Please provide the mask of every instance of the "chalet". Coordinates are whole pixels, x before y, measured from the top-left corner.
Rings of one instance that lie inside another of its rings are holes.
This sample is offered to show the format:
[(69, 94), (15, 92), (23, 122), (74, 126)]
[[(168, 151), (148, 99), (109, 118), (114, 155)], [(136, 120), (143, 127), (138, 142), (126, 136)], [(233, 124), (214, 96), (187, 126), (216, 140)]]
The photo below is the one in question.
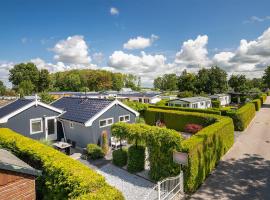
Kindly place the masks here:
[(228, 94), (213, 94), (215, 95), (211, 95), (210, 97), (212, 100), (216, 100), (220, 101), (220, 105), (223, 106), (225, 106), (231, 103), (231, 96)]
[(134, 123), (139, 113), (117, 100), (107, 99), (82, 98), (76, 97), (64, 97), (52, 103), (51, 106), (52, 106), (65, 111), (63, 114), (58, 117), (58, 121), (62, 123), (62, 130), (66, 139), (73, 141), (80, 147), (84, 148), (90, 143), (100, 144), (102, 143), (101, 139), (102, 133), (106, 132), (108, 134), (108, 138), (110, 138), (110, 130), (113, 123), (120, 122)]
[(204, 109), (211, 108), (211, 99), (207, 97), (203, 97), (197, 96), (199, 97), (195, 97), (181, 98), (168, 101), (168, 106), (184, 107), (189, 108), (197, 108)]
[(134, 92), (130, 93), (119, 93), (117, 96), (117, 98), (124, 98), (130, 101), (133, 101), (143, 103), (147, 103), (154, 104), (162, 100), (161, 99), (159, 95), (160, 94), (154, 93), (147, 93), (137, 92)]

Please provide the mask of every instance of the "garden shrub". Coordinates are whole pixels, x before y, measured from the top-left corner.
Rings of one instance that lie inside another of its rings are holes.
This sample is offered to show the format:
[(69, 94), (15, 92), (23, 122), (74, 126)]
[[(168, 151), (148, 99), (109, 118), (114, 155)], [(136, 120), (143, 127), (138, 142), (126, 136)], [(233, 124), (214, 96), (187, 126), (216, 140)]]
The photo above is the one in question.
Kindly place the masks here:
[(104, 157), (104, 153), (101, 147), (96, 144), (88, 144), (87, 147), (87, 154), (89, 158), (94, 160), (97, 159), (102, 158)]
[(35, 140), (25, 137), (20, 134), (18, 134), (11, 130), (6, 128), (0, 128), (0, 146), (9, 150), (21, 159), (33, 167), (39, 170), (42, 170), (42, 175), (36, 179), (37, 191), (38, 199), (48, 199), (52, 200), (61, 199), (85, 199), (92, 200), (96, 199), (103, 200), (111, 199), (118, 200), (123, 200), (124, 198), (120, 192), (113, 187), (109, 186), (105, 181), (105, 178), (98, 174), (93, 170), (79, 162), (60, 152)]
[(260, 97), (261, 103), (262, 104), (266, 101), (267, 97), (267, 95), (266, 94), (262, 94)]
[(103, 131), (102, 134), (102, 149), (105, 155), (107, 154), (109, 150), (108, 139), (108, 135), (107, 131)]
[(150, 170), (149, 174), (150, 178), (157, 181), (165, 178), (170, 176), (174, 176), (179, 174), (179, 165), (173, 162), (173, 156), (172, 158), (173, 151), (180, 151), (181, 142), (183, 138), (177, 131), (165, 128), (160, 128), (155, 126), (151, 126), (144, 124), (131, 124), (118, 122), (112, 126), (112, 135), (119, 138), (120, 137), (127, 139), (134, 138), (134, 134), (139, 136), (144, 142), (147, 148), (149, 156)]
[(168, 106), (159, 106), (149, 105), (148, 108), (164, 109), (165, 110), (174, 110), (188, 112), (196, 112), (201, 113), (214, 114), (221, 115), (220, 111), (218, 110), (213, 109), (209, 108), (211, 109), (207, 109), (191, 108), (178, 107)]
[(203, 127), (201, 125), (195, 124), (186, 124), (184, 128), (185, 132), (189, 133), (194, 134), (201, 130)]
[(215, 108), (220, 108), (221, 106), (221, 102), (218, 100), (212, 100), (211, 103), (212, 103), (212, 107)]
[(127, 156), (127, 150), (123, 148), (124, 149), (118, 149), (113, 151), (112, 154), (113, 160), (112, 160), (114, 165), (121, 167), (125, 166), (127, 163), (128, 154)]
[(246, 104), (237, 110), (230, 110), (225, 114), (233, 119), (234, 127), (236, 131), (241, 131), (245, 130), (253, 118), (254, 118), (256, 111), (254, 103), (246, 103)]
[(140, 145), (133, 145), (128, 148), (128, 157), (127, 166), (127, 170), (132, 173), (139, 172), (144, 170), (145, 160), (145, 147)]
[(212, 115), (203, 113), (187, 112), (186, 112), (175, 110), (160, 109), (154, 108), (148, 108), (146, 112), (145, 113), (145, 122), (150, 125), (156, 125), (156, 122), (159, 120), (164, 122), (167, 128), (173, 129), (179, 131), (184, 131), (184, 129), (185, 125), (190, 123), (202, 125), (204, 127), (215, 122), (215, 116), (217, 115)]
[(251, 102), (254, 103), (256, 111), (259, 111), (261, 107), (261, 100), (259, 99), (255, 99)]
[(266, 93), (268, 97), (269, 95), (270, 97), (270, 91), (269, 91)]
[(182, 151), (188, 153), (188, 165), (184, 167), (184, 180), (185, 192), (191, 193), (196, 191), (199, 186), (203, 183), (205, 179), (209, 174), (215, 167), (224, 154), (230, 149), (234, 142), (234, 127), (231, 119), (227, 117), (218, 117), (217, 122), (204, 128), (193, 136), (186, 140), (182, 141)]

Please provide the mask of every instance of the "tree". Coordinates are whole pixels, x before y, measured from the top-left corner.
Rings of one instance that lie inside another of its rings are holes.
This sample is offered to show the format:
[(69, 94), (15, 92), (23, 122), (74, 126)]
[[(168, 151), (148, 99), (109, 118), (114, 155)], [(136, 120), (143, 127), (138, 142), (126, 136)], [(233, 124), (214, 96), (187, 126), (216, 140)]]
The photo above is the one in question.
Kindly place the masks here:
[(194, 93), (196, 93), (197, 89), (196, 91), (196, 75), (192, 73), (188, 73), (185, 69), (179, 77), (178, 80), (178, 88), (180, 92), (186, 91), (190, 91)]
[(156, 89), (163, 90), (164, 86), (163, 88), (163, 78), (161, 77), (156, 77), (158, 78), (154, 79), (154, 88)]
[(206, 90), (202, 92), (213, 94), (219, 93), (223, 93), (227, 91), (228, 90), (227, 79), (227, 73), (223, 70), (220, 68), (216, 66), (214, 66), (209, 69), (209, 78), (207, 86), (207, 90)]
[(48, 89), (50, 84), (50, 82), (49, 71), (46, 69), (41, 69), (39, 72), (39, 78), (37, 88), (38, 86), (38, 91), (41, 92), (42, 92)]
[(54, 99), (51, 95), (46, 92), (41, 92), (39, 95), (41, 99), (41, 101), (48, 104), (54, 101)]
[(3, 81), (0, 80), (0, 94), (1, 96), (5, 95), (6, 91), (6, 88), (3, 82)]
[(39, 72), (35, 64), (31, 63), (21, 63), (16, 65), (11, 69), (9, 71), (9, 80), (13, 85), (16, 89), (23, 81), (30, 81), (34, 87), (34, 90), (38, 90), (39, 73)]
[(249, 89), (247, 85), (247, 80), (245, 76), (246, 75), (231, 75), (231, 76), (228, 82), (230, 87), (233, 88), (235, 92), (243, 92), (248, 90)]
[(165, 74), (161, 77), (159, 77), (154, 80), (154, 87), (157, 89), (168, 91), (172, 91), (177, 90), (178, 78), (176, 74)]
[(79, 91), (80, 87), (81, 89), (81, 85), (80, 76), (78, 74), (74, 74), (72, 73), (68, 75), (65, 80), (65, 86), (66, 90), (77, 91)]
[(264, 71), (263, 77), (262, 80), (263, 78), (263, 83), (266, 84), (267, 87), (270, 88), (270, 66), (268, 66)]
[(112, 89), (115, 90), (119, 91), (120, 90), (124, 87), (124, 79), (123, 74), (119, 73), (116, 73), (112, 75)]
[(30, 80), (25, 80), (23, 81), (19, 84), (18, 89), (19, 92), (21, 97), (27, 95), (31, 95), (34, 90), (35, 87)]

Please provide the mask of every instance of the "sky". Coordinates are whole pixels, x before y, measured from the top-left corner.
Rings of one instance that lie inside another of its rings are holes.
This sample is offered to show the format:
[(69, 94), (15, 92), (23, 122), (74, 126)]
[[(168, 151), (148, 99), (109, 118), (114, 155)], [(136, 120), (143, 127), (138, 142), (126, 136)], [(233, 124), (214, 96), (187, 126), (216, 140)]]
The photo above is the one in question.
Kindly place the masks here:
[(265, 67), (270, 64), (270, 0), (264, 0), (135, 0), (45, 0), (10, 0), (0, 2), (0, 79), (9, 87), (8, 72), (15, 64), (22, 62), (34, 62), (38, 68), (46, 68), (51, 72), (85, 68), (94, 69), (104, 69), (116, 72), (130, 73), (141, 77), (143, 86), (152, 87), (153, 79), (166, 73), (175, 73), (179, 74), (185, 69), (193, 73), (204, 67), (209, 67), (213, 65), (218, 65), (230, 74), (244, 74), (250, 78), (261, 76)]

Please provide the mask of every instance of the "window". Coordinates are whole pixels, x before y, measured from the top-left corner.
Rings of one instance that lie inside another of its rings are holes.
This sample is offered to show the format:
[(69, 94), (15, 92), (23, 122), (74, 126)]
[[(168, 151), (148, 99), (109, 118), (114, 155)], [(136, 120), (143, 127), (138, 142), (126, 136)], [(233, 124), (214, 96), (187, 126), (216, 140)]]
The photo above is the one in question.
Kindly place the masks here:
[(198, 108), (198, 104), (196, 103), (194, 104), (192, 104), (192, 108)]
[(205, 105), (204, 104), (204, 102), (201, 102), (201, 106)]
[(74, 123), (72, 122), (71, 121), (69, 125), (71, 126), (69, 127), (73, 129), (74, 127)]
[(30, 134), (34, 134), (43, 132), (43, 123), (42, 118), (37, 118), (35, 119), (30, 119)]
[(99, 122), (100, 127), (104, 127), (109, 126), (113, 124), (113, 118), (109, 118), (101, 120)]
[(130, 115), (122, 115), (124, 116), (119, 116), (119, 121), (122, 122), (126, 122), (130, 121)]

